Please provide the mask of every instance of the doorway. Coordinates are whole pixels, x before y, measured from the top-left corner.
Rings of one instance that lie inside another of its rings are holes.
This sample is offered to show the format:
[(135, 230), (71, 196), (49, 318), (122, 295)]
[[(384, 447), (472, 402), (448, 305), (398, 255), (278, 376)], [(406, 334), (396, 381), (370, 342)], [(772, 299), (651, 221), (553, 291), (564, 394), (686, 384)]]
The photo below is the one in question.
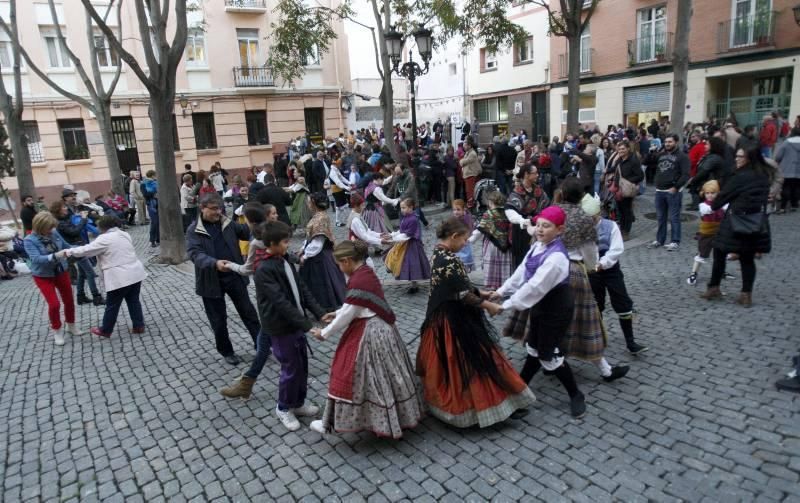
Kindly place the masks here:
[(305, 108), (304, 112), (306, 133), (314, 143), (318, 143), (322, 142), (324, 135), (323, 108)]
[(138, 170), (139, 164), (138, 150), (135, 135), (134, 125), (131, 116), (125, 117), (112, 117), (112, 121), (111, 125), (118, 159), (122, 173), (128, 176), (131, 171)]

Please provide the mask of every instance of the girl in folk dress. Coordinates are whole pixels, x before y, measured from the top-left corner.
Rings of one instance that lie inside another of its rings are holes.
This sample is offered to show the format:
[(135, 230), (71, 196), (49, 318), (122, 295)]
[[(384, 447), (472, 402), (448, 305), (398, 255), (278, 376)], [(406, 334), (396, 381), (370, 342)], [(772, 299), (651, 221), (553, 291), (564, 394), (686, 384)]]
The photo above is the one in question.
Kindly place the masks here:
[(470, 282), (463, 265), (453, 252), (463, 247), (469, 234), (465, 225), (459, 219), (451, 218), (441, 224), (437, 232), (439, 242), (434, 252), (430, 295), (416, 363), (417, 373), (421, 376), (425, 400), (432, 415), (449, 424), (461, 428), (476, 425), (484, 427), (506, 420), (519, 410), (529, 407), (535, 400), (533, 394), (509, 363), (496, 343), (493, 327), (485, 317), (483, 309), (494, 315), (502, 311), (502, 307), (487, 300), (491, 293), (478, 290)]
[[(461, 220), (471, 232), (474, 227), (474, 222), (471, 213), (467, 212), (464, 200), (457, 199), (452, 202), (452, 216)], [(462, 250), (458, 251), (456, 254), (462, 261), (468, 274), (473, 271), (475, 267), (475, 263), (472, 251), (471, 242), (467, 242)]]
[(531, 237), (527, 229), (530, 225), (530, 220), (551, 203), (546, 193), (538, 183), (539, 177), (537, 165), (533, 163), (524, 166), (517, 174), (517, 184), (508, 197), (505, 208), (505, 214), (508, 220), (512, 224), (510, 237), (513, 260), (513, 267), (517, 267), (529, 250)]
[(395, 316), (385, 299), (381, 285), (373, 269), (366, 264), (368, 247), (363, 241), (343, 241), (334, 247), (334, 256), (341, 271), (349, 277), (345, 302), (325, 329), (313, 328), (310, 332), (316, 339), (325, 340), (333, 333), (344, 331), (332, 360), (327, 402), (323, 418), (312, 422), (309, 428), (320, 433), (333, 431), (342, 432), (370, 431), (381, 437), (401, 438), (402, 430), (416, 426), (422, 417), (423, 404), (406, 346), (394, 324)]
[(364, 194), (366, 201), (366, 206), (362, 216), (370, 229), (381, 234), (390, 232), (391, 228), (382, 205), (384, 203), (395, 206), (401, 201), (398, 199), (393, 199), (386, 196), (383, 189), (383, 185), (385, 182), (385, 175), (381, 170), (374, 174), (372, 179), (365, 189)]
[(510, 249), (509, 234), (511, 225), (505, 215), (503, 209), (506, 199), (500, 191), (495, 191), (488, 195), (488, 210), (482, 217), (469, 239), (471, 243), (483, 235), (482, 252), (482, 265), (484, 272), (484, 284), (486, 288), (495, 289), (502, 285), (511, 274), (513, 257)]
[(302, 165), (298, 162), (294, 172), (296, 176), (295, 182), (284, 190), (293, 194), (293, 198), (291, 207), (289, 211), (290, 221), (293, 227), (304, 230), (314, 213), (310, 208), (308, 204), (308, 199), (310, 192), (306, 184)]
[(565, 213), (559, 207), (547, 207), (536, 218), (536, 241), (514, 274), (500, 287), (492, 298), (511, 297), (502, 304), (505, 309), (513, 309), (529, 317), (530, 323), (528, 330), (524, 335), (527, 356), (520, 376), (527, 384), (541, 367), (556, 376), (570, 395), (571, 414), (577, 418), (585, 415), (585, 397), (578, 389), (573, 373), (565, 360), (564, 344), (566, 331), (573, 317), (574, 305), (573, 293), (569, 283), (569, 259), (566, 248), (559, 236), (564, 231)]
[[(349, 240), (354, 241), (360, 241), (373, 246), (380, 250), (383, 245), (392, 243), (391, 236), (387, 233), (382, 235), (370, 229), (364, 221), (362, 216), (365, 206), (365, 200), (359, 193), (354, 192), (350, 199), (351, 212), (348, 218)], [(367, 257), (366, 264), (374, 269), (374, 264), (371, 258)]]
[(424, 249), (420, 224), (414, 210), (416, 205), (414, 200), (410, 198), (401, 200), (400, 207), (402, 217), (399, 230), (391, 234), (391, 239), (396, 243), (387, 254), (385, 261), (387, 267), (398, 280), (411, 280), (411, 286), (408, 293), (416, 293), (419, 289), (417, 285), (417, 280), (425, 280), (431, 278), (430, 264)]
[(306, 239), (300, 258), (301, 267), (300, 272), (300, 277), (309, 287), (313, 296), (322, 307), (328, 311), (336, 309), (341, 305), (344, 299), (345, 282), (344, 277), (335, 262), (332, 253), (334, 242), (330, 219), (327, 213), (329, 202), (327, 196), (324, 192), (318, 192), (311, 195), (309, 204), (315, 211), (314, 215), (309, 222), (306, 229)]

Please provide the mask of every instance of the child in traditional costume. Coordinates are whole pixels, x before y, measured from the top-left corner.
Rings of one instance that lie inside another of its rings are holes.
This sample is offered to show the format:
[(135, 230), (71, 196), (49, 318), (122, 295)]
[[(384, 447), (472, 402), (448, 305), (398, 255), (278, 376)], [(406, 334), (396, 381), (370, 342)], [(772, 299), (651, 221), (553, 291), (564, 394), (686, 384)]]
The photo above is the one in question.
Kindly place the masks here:
[(536, 400), (534, 395), (511, 366), (497, 344), (494, 329), (484, 315), (484, 309), (494, 316), (502, 311), (501, 306), (488, 301), (490, 292), (480, 291), (471, 284), (462, 263), (455, 254), (466, 242), (470, 233), (461, 220), (450, 218), (441, 224), (437, 232), (439, 241), (434, 252), (430, 294), (416, 362), (417, 373), (422, 379), (425, 401), (431, 414), (444, 422), (461, 428), (476, 425), (486, 427), (505, 420), (519, 410), (519, 415)]
[(520, 375), (527, 384), (540, 368), (557, 377), (569, 394), (572, 417), (580, 418), (585, 414), (585, 398), (578, 388), (573, 374), (565, 359), (564, 341), (567, 329), (573, 317), (574, 301), (572, 290), (569, 284), (569, 273), (570, 263), (566, 248), (559, 236), (564, 231), (565, 213), (559, 207), (548, 207), (541, 211), (536, 218), (535, 234), (537, 239), (512, 276), (497, 290), (495, 298), (511, 296), (503, 302), (503, 309), (512, 309), (528, 317), (529, 323), (524, 339), (527, 352), (525, 363)]
[(343, 215), (346, 215), (348, 207), (348, 193), (351, 189), (349, 182), (340, 171), (340, 167), (343, 161), (339, 158), (331, 165), (328, 177), (331, 183), (331, 193), (334, 199), (335, 213), (335, 226), (340, 227), (345, 226)]
[(341, 270), (348, 277), (347, 296), (343, 305), (335, 314), (335, 318), (324, 329), (314, 328), (310, 333), (319, 340), (325, 340), (333, 334), (343, 331), (331, 364), (328, 398), (323, 418), (312, 422), (309, 428), (320, 433), (369, 431), (380, 437), (402, 438), (402, 430), (416, 426), (422, 417), (423, 404), (406, 346), (394, 324), (395, 316), (385, 299), (383, 289), (373, 269), (366, 264), (368, 248), (363, 241), (345, 241), (335, 245), (334, 256)]
[(313, 211), (309, 208), (308, 200), (310, 192), (306, 184), (304, 176), (299, 176), (295, 183), (283, 190), (294, 193), (291, 207), (289, 211), (290, 221), (294, 228), (303, 231), (313, 215)]
[(416, 293), (419, 289), (417, 285), (417, 280), (425, 280), (431, 278), (430, 264), (424, 249), (422, 238), (420, 223), (415, 212), (415, 201), (409, 197), (401, 201), (400, 208), (402, 217), (398, 231), (391, 233), (391, 239), (396, 243), (386, 255), (385, 262), (388, 270), (399, 280), (407, 280), (412, 282), (408, 293)]
[[(351, 212), (348, 218), (349, 240), (354, 241), (360, 241), (373, 246), (379, 251), (383, 245), (391, 243), (391, 239), (388, 233), (382, 235), (370, 229), (364, 221), (362, 215), (365, 208), (365, 200), (358, 192), (354, 192), (350, 198), (350, 202)], [(366, 262), (368, 266), (374, 268), (374, 264), (371, 258), (367, 257)]]
[(330, 220), (327, 212), (329, 201), (326, 192), (318, 192), (311, 195), (308, 203), (316, 211), (306, 227), (306, 237), (300, 257), (300, 276), (309, 287), (317, 302), (327, 310), (334, 310), (341, 306), (344, 299), (345, 281), (344, 277), (334, 261), (332, 250), (335, 243)]
[(306, 400), (308, 365), (307, 343), (305, 333), (312, 328), (312, 322), (306, 317), (306, 310), (311, 311), (318, 320), (333, 319), (333, 313), (326, 315), (286, 257), (289, 244), (290, 227), (283, 222), (264, 222), (256, 228), (255, 235), (266, 247), (256, 251), (256, 262), (255, 285), (259, 316), (262, 327), (268, 327), (271, 338), (271, 348), (266, 347), (260, 334), (256, 355), (248, 371), (230, 387), (220, 390), (225, 397), (249, 399), (253, 386), (268, 359), (270, 348), (281, 365), (276, 413), (281, 422), (292, 432), (301, 426), (296, 416), (316, 416), (320, 408)]
[(372, 179), (365, 189), (364, 194), (366, 201), (366, 206), (362, 216), (365, 222), (371, 230), (381, 234), (391, 231), (391, 227), (382, 205), (384, 203), (395, 206), (400, 202), (400, 199), (393, 199), (386, 196), (383, 189), (383, 185), (385, 181), (385, 175), (381, 170), (374, 173)]
[[(471, 232), (474, 227), (474, 222), (471, 213), (466, 211), (466, 205), (463, 199), (455, 199), (452, 203), (452, 216), (461, 220)], [(455, 254), (463, 261), (467, 273), (472, 272), (475, 268), (475, 263), (473, 255), (471, 242), (469, 240), (462, 249)]]
[(686, 279), (688, 284), (694, 286), (697, 282), (697, 273), (700, 267), (711, 255), (713, 240), (718, 231), (728, 206), (727, 204), (721, 208), (713, 211), (711, 204), (720, 192), (720, 185), (716, 180), (712, 180), (705, 183), (702, 188), (700, 195), (704, 200), (699, 206), (700, 221), (696, 238), (698, 242), (698, 253), (694, 258), (691, 275)]
[(500, 191), (493, 191), (488, 196), (488, 210), (481, 218), (477, 227), (468, 240), (473, 242), (482, 236), (482, 265), (484, 273), (484, 286), (489, 289), (496, 289), (506, 281), (512, 272), (512, 255), (510, 247), (509, 234), (511, 225), (504, 213), (505, 197)]
[(622, 234), (616, 222), (600, 217), (601, 203), (599, 198), (586, 194), (581, 203), (581, 207), (586, 214), (595, 220), (598, 237), (597, 243), (599, 256), (595, 272), (588, 275), (590, 284), (601, 315), (604, 310), (607, 290), (610, 298), (611, 304), (618, 317), (621, 329), (623, 333), (628, 351), (632, 354), (638, 354), (648, 350), (647, 346), (642, 346), (635, 341), (633, 327), (633, 318), (634, 304), (627, 291), (623, 273), (620, 267), (619, 258), (624, 251), (624, 242)]

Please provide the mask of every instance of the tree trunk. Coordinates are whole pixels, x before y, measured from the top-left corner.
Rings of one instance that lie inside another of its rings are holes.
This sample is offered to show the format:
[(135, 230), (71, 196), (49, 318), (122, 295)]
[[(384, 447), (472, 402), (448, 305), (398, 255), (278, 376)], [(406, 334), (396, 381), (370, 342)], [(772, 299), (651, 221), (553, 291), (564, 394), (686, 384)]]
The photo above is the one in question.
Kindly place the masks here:
[(580, 76), (581, 63), (580, 58), (580, 33), (576, 36), (567, 38), (568, 44), (568, 94), (567, 117), (567, 133), (577, 134), (579, 120)]
[(672, 60), (674, 71), (672, 90), (671, 115), (669, 133), (682, 134), (685, 115), (689, 59), (689, 39), (692, 11), (692, 0), (679, 0), (678, 5), (674, 52)]
[(384, 132), (386, 143), (392, 157), (396, 162), (397, 158), (397, 147), (393, 140), (394, 126), (394, 120), (393, 91), (391, 79), (391, 73), (385, 70), (392, 70), (388, 63), (384, 65), (384, 80), (382, 88), (382, 98), (384, 102), (383, 112)]
[(3, 106), (2, 109), (9, 139), (9, 143), (13, 154), (15, 172), (18, 184), (19, 195), (35, 195), (35, 186), (32, 172), (30, 156), (24, 131), (23, 122), (10, 107)]
[(112, 119), (110, 109), (110, 102), (107, 104), (103, 104), (97, 108), (96, 118), (102, 136), (106, 158), (107, 158), (108, 168), (112, 190), (117, 194), (124, 194), (124, 189), (121, 169), (119, 163), (112, 127)]
[(162, 96), (151, 96), (150, 107), (149, 111), (153, 130), (153, 145), (158, 184), (160, 235), (160, 257), (161, 261), (172, 264), (182, 263), (186, 257), (185, 241), (180, 210), (179, 191), (176, 174), (172, 125), (172, 118), (174, 107), (174, 87), (163, 91)]

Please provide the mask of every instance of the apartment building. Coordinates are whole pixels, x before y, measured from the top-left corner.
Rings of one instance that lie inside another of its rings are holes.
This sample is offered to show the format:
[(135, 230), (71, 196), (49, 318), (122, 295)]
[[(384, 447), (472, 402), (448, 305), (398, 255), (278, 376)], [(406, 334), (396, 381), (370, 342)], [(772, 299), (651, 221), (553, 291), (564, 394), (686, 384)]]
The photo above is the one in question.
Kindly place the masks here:
[[(189, 31), (185, 54), (177, 72), (174, 130), (176, 164), (180, 172), (187, 162), (196, 170), (209, 168), (217, 160), (230, 171), (272, 161), (273, 155), (284, 151), (290, 140), (307, 132), (314, 138), (338, 134), (346, 126), (350, 80), (346, 36), (338, 25), (339, 38), (332, 43), (330, 52), (307, 60), (305, 76), (291, 87), (275, 80), (265, 65), (269, 48), (270, 24), (276, 0), (196, 0), (188, 13)], [(108, 188), (108, 174), (105, 153), (96, 120), (89, 111), (58, 94), (23, 64), (22, 85), (26, 105), (24, 113), (35, 182), (43, 194), (55, 193), (63, 184), (73, 184), (94, 194)], [(98, 58), (104, 82), (111, 82), (118, 65), (122, 65), (121, 76), (112, 100), (116, 152), (124, 172), (141, 167), (142, 171), (154, 168), (151, 122), (148, 117), (147, 93), (133, 72), (125, 66), (97, 29), (92, 43), (101, 48)], [(20, 41), (37, 65), (61, 86), (80, 95), (87, 92), (55, 34), (55, 24), (46, 0), (16, 1)], [(87, 71), (89, 50), (83, 6), (79, 0), (56, 0), (57, 17), (70, 48), (83, 60)], [(113, 28), (122, 23), (124, 45), (145, 67), (133, 2), (125, 2), (120, 20), (112, 11), (108, 22)], [(10, 42), (0, 35), (0, 63), (6, 88), (13, 91)], [(0, 13), (8, 21), (9, 3), (0, 1)], [(14, 189), (16, 180), (7, 180), (9, 186)]]
[(479, 142), (485, 144), (490, 142), (493, 136), (511, 131), (515, 133), (521, 129), (525, 130), (530, 138), (547, 137), (549, 133), (548, 112), (548, 92), (551, 72), (550, 53), (551, 40), (548, 34), (547, 11), (542, 7), (515, 1), (509, 5), (508, 17), (525, 29), (529, 35), (524, 43), (493, 54), (485, 48), (479, 47), (468, 53), (466, 68), (467, 89), (471, 102), (471, 119), (476, 116), (480, 125)]
[[(733, 112), (739, 125), (759, 125), (764, 114), (778, 110), (786, 117), (800, 115), (800, 86), (792, 86), (793, 79), (800, 69), (800, 29), (792, 12), (797, 0), (707, 0), (694, 2), (689, 43), (690, 61), (685, 121), (699, 122), (712, 117), (723, 118)], [(677, 16), (677, 0), (602, 0), (598, 5), (587, 29), (581, 37), (580, 54), (581, 80), (579, 122), (604, 128), (609, 124), (638, 124), (670, 115), (673, 72), (671, 62)], [(553, 135), (565, 130), (566, 118), (568, 50), (565, 38), (553, 38), (549, 54), (552, 65), (550, 99), (550, 130)]]

